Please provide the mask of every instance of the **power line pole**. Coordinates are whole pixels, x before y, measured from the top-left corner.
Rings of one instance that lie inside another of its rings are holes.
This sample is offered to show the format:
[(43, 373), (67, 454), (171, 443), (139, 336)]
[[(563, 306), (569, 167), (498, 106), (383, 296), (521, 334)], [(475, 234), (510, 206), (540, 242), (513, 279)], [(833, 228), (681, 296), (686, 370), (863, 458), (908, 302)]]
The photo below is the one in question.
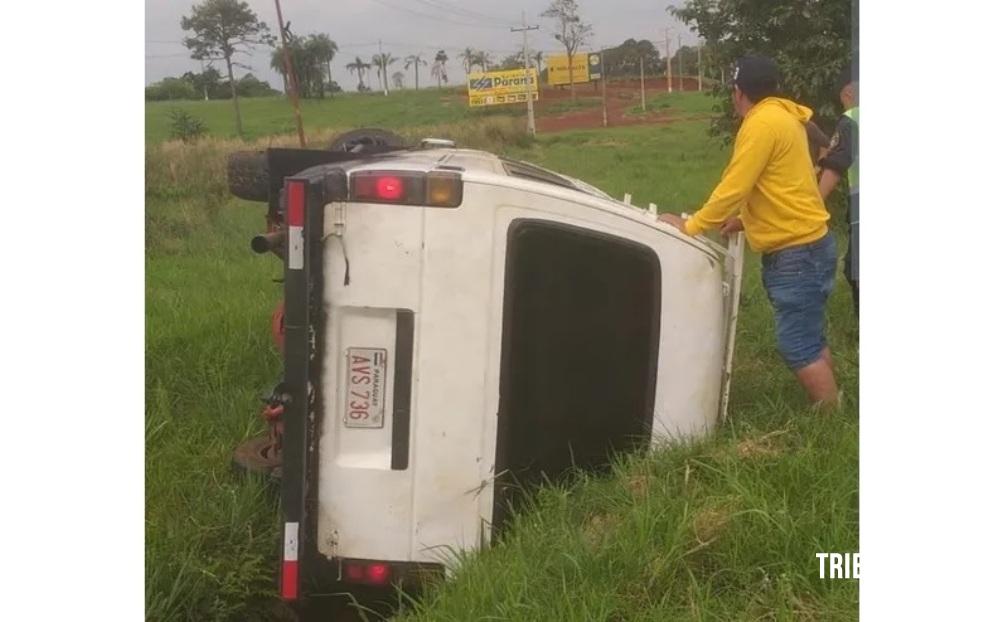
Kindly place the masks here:
[(281, 9), (279, 0), (275, 0), (282, 46), (283, 46), (284, 62), (287, 73), (289, 77), (288, 83), (291, 85), (290, 92), (297, 128), (299, 140), (301, 148), (306, 148), (306, 143), (299, 104), (298, 87), (297, 79), (294, 70), (283, 21)]
[[(532, 85), (533, 80), (530, 77), (530, 64), (528, 52), (528, 31), (533, 30), (538, 30), (540, 26), (528, 26), (526, 22), (525, 10), (522, 13), (522, 22), (523, 26), (520, 28), (510, 28), (511, 32), (523, 32), (523, 51), (525, 71), (526, 100), (527, 106), (527, 132), (534, 137), (536, 133), (533, 100)], [(536, 80), (538, 84), (538, 74)]]
[(667, 84), (667, 91), (672, 94), (672, 74), (671, 59), (670, 40), (669, 36), (670, 28), (665, 28), (666, 58), (666, 64), (667, 76), (666, 80)]
[(645, 87), (644, 57), (644, 54), (640, 54), (640, 64), (641, 98), (641, 108), (643, 112), (646, 110)]
[(682, 52), (681, 35), (682, 34), (678, 34), (677, 54), (679, 66), (679, 89), (681, 93), (684, 90), (683, 83)]
[(606, 92), (606, 69), (604, 61), (604, 52), (603, 47), (600, 52), (601, 70), (602, 105), (602, 119), (603, 127), (607, 127), (608, 125), (607, 103)]
[(698, 62), (698, 91), (702, 92), (702, 43), (698, 42), (697, 48)]

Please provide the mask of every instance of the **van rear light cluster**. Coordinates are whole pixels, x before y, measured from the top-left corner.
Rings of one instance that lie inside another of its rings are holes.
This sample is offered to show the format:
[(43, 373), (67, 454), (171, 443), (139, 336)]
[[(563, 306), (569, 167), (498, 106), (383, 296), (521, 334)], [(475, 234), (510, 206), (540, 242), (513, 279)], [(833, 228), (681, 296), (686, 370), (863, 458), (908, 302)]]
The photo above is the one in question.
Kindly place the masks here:
[(445, 171), (434, 171), (427, 173), (408, 171), (361, 171), (352, 173), (350, 187), (350, 200), (356, 202), (387, 203), (394, 204), (452, 208), (461, 205), (463, 194), (463, 182), (459, 174)]
[(389, 583), (392, 576), (392, 568), (390, 564), (379, 562), (354, 562), (350, 561), (344, 563), (344, 579), (353, 583), (360, 583), (374, 585), (384, 585)]

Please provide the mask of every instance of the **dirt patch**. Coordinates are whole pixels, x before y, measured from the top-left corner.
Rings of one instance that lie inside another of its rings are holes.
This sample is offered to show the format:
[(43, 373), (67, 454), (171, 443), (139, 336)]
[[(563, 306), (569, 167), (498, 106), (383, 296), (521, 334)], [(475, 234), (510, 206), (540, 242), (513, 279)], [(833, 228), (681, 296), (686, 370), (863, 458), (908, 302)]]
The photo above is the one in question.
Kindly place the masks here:
[(584, 537), (589, 547), (594, 550), (601, 546), (609, 534), (613, 532), (617, 525), (618, 519), (615, 515), (606, 513), (592, 515), (588, 518), (584, 527)]
[(709, 504), (697, 512), (693, 520), (693, 528), (696, 539), (700, 545), (706, 545), (717, 539), (724, 530), (737, 510), (737, 501), (733, 499), (727, 499), (715, 502)]
[(647, 497), (650, 489), (652, 485), (653, 477), (647, 474), (635, 474), (630, 476), (626, 482), (626, 487), (633, 498), (639, 500)]
[[(654, 108), (643, 113), (629, 111), (640, 103), (639, 83), (627, 81), (612, 82), (608, 84), (606, 96), (607, 104), (607, 127), (614, 127), (636, 125), (673, 123), (680, 121), (713, 118), (712, 114), (687, 114), (671, 108), (655, 108), (658, 95), (665, 90), (665, 79), (646, 81), (646, 94), (651, 93), (652, 99), (650, 105)], [(551, 132), (604, 127), (604, 115), (600, 90), (588, 85), (581, 85), (577, 91), (577, 99), (582, 104), (568, 111), (552, 112), (545, 110), (537, 115), (537, 131)], [(569, 91), (562, 89), (543, 89), (540, 101), (554, 106), (569, 100)], [(685, 91), (697, 91), (696, 84), (693, 80), (691, 84), (684, 83)], [(592, 103), (589, 107), (582, 107), (585, 101)]]
[(791, 430), (787, 429), (782, 429), (771, 432), (759, 437), (746, 439), (738, 443), (735, 450), (737, 455), (741, 458), (746, 459), (767, 458), (776, 457), (785, 451), (786, 447), (785, 435)]

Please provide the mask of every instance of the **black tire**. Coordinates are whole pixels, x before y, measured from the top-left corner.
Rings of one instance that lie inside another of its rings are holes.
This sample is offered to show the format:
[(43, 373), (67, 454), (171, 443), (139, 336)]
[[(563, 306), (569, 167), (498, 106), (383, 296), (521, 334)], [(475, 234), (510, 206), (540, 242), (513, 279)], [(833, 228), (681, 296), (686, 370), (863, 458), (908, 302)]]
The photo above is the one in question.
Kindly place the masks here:
[(237, 470), (278, 480), (282, 472), (282, 465), (281, 456), (273, 452), (273, 442), (267, 434), (259, 437), (249, 439), (239, 444), (233, 451), (233, 465)]
[(389, 148), (401, 148), (406, 146), (405, 140), (391, 131), (377, 128), (361, 128), (339, 134), (332, 139), (328, 146), (328, 150), (356, 153), (364, 151), (380, 151)]
[(227, 164), (227, 177), (229, 190), (236, 197), (251, 201), (267, 201), (269, 197), (270, 175), (266, 151), (241, 151), (229, 154)]

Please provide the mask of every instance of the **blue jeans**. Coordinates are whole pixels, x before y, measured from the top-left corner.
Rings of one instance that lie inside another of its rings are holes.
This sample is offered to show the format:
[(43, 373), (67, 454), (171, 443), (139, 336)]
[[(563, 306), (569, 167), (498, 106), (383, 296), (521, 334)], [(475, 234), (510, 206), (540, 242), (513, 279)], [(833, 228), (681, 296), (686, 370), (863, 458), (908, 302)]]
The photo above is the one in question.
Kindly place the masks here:
[(791, 247), (767, 254), (762, 255), (762, 278), (765, 289), (775, 312), (776, 332), (778, 350), (788, 366), (795, 371), (819, 360), (822, 350), (826, 347), (825, 322), (825, 309), (827, 300), (833, 288), (837, 264), (836, 240), (829, 231), (823, 238), (808, 244)]

